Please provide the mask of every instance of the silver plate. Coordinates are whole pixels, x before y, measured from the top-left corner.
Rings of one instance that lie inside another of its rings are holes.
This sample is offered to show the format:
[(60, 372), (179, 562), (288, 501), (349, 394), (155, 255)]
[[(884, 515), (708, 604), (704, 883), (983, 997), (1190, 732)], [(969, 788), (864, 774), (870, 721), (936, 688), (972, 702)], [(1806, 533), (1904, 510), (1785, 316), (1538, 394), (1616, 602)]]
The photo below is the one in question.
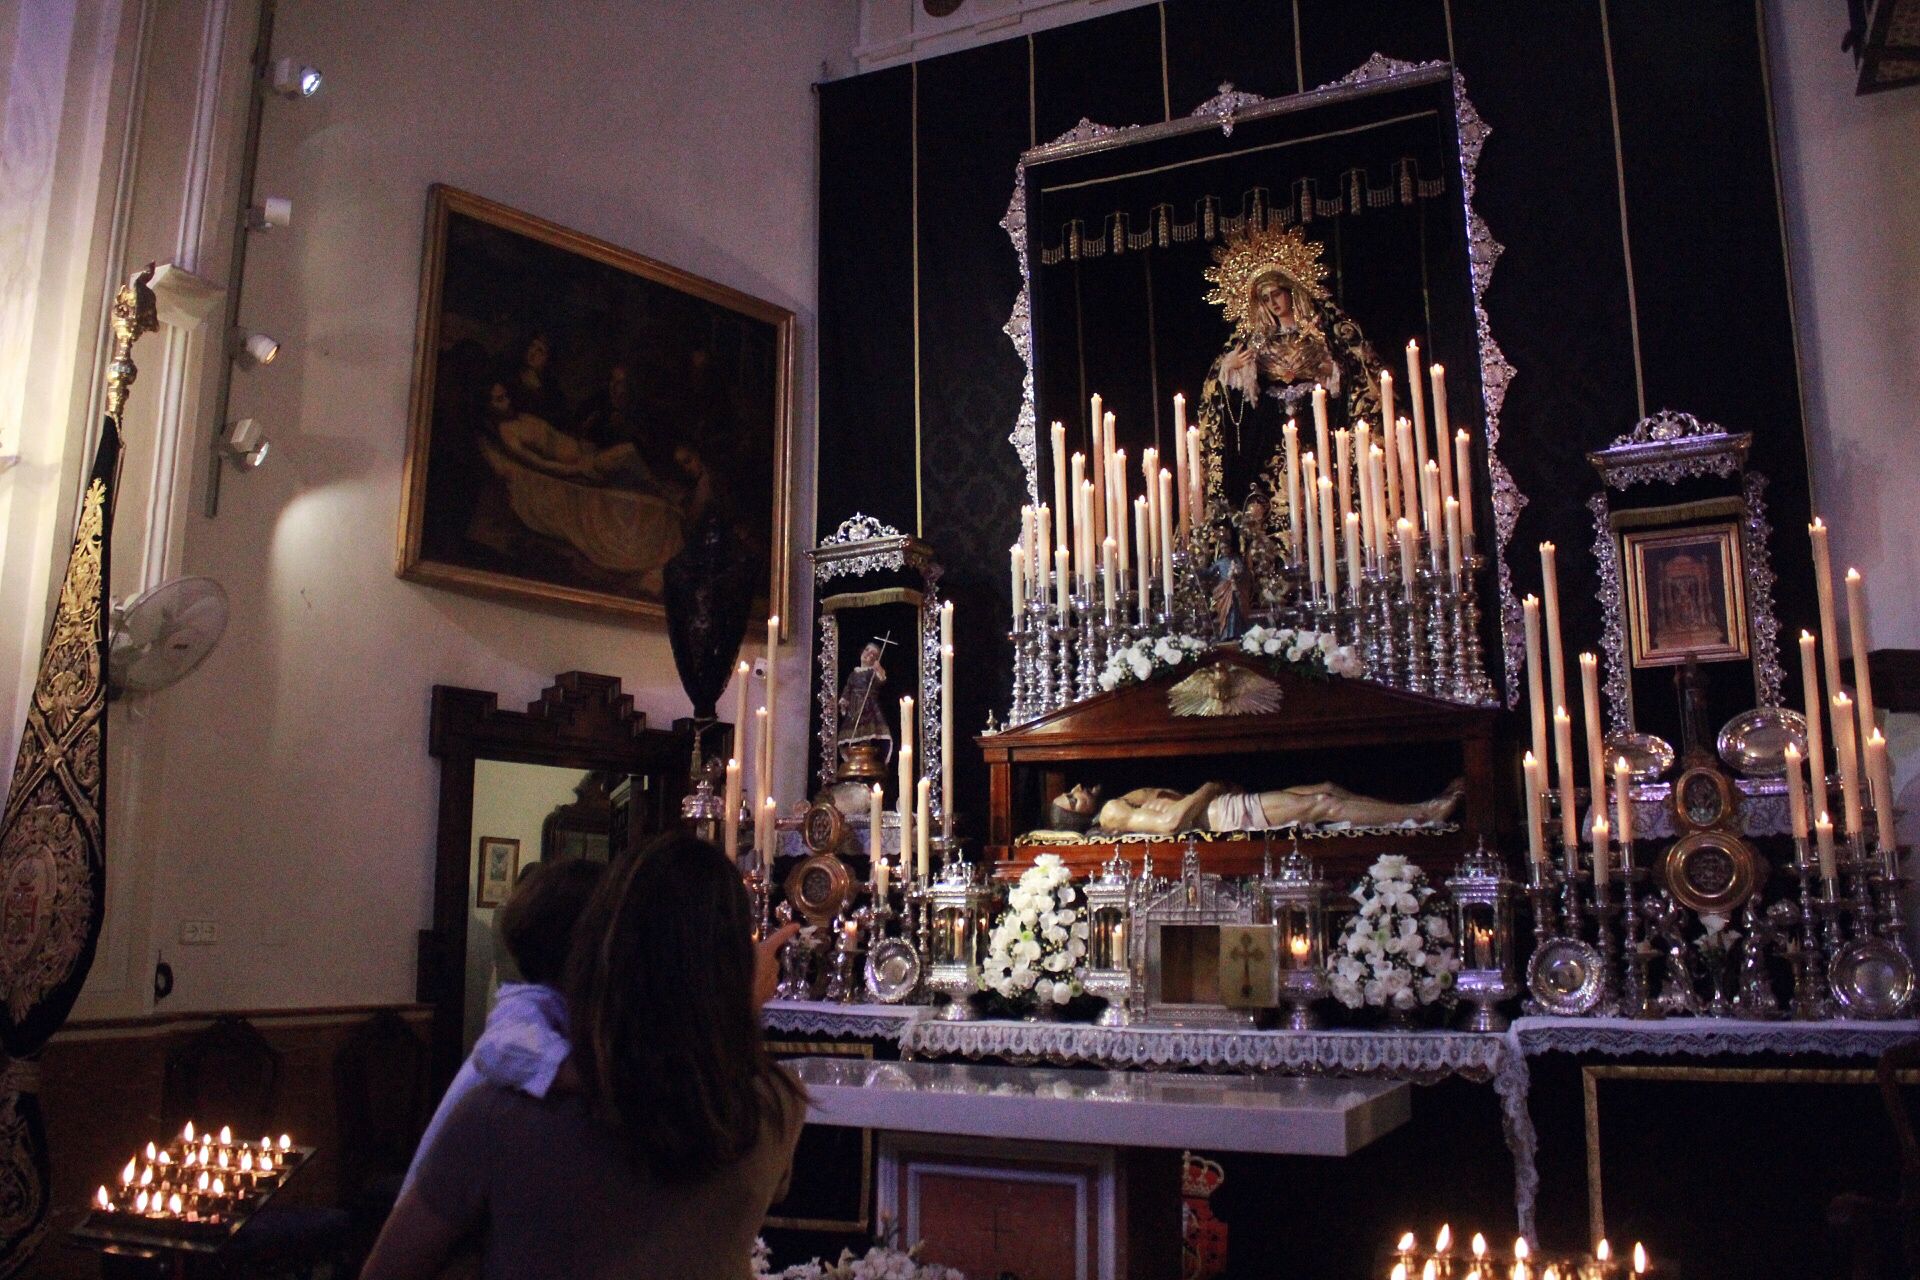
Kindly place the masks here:
[(1623, 756), (1627, 760), (1630, 776), (1634, 781), (1647, 782), (1658, 780), (1672, 768), (1676, 758), (1674, 750), (1666, 741), (1653, 734), (1634, 732), (1609, 735), (1604, 741), (1604, 748), (1609, 761)]
[(1527, 970), (1528, 989), (1534, 1000), (1549, 1014), (1564, 1016), (1588, 1014), (1598, 1005), (1603, 993), (1603, 959), (1597, 948), (1587, 942), (1573, 938), (1557, 937), (1548, 940), (1538, 948), (1529, 962)]
[(898, 1004), (909, 998), (920, 983), (921, 963), (917, 950), (908, 942), (899, 938), (885, 938), (873, 944), (869, 951), (865, 965), (866, 984), (873, 998), (882, 1004)]
[(1747, 777), (1782, 777), (1786, 770), (1785, 749), (1791, 744), (1804, 755), (1807, 749), (1807, 724), (1801, 713), (1786, 708), (1764, 707), (1744, 712), (1728, 721), (1717, 736), (1717, 750), (1720, 758), (1730, 768)]
[(1894, 944), (1882, 938), (1864, 938), (1849, 944), (1834, 957), (1829, 971), (1832, 994), (1846, 1016), (1870, 1019), (1882, 1019), (1900, 1016), (1908, 1007), (1914, 992), (1915, 975), (1912, 961)]

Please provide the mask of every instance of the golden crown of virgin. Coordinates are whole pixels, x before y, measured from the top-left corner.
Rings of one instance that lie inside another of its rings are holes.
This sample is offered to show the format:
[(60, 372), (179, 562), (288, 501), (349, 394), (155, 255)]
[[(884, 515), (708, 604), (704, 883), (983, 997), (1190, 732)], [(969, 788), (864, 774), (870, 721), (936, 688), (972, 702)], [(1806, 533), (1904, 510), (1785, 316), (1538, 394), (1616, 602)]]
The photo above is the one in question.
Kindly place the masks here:
[(1276, 271), (1317, 297), (1325, 296), (1321, 286), (1329, 272), (1321, 262), (1322, 246), (1306, 237), (1298, 227), (1282, 229), (1251, 228), (1227, 235), (1225, 243), (1214, 248), (1215, 265), (1204, 270), (1205, 279), (1213, 286), (1205, 300), (1222, 307), (1225, 318), (1239, 327), (1247, 321), (1253, 284), (1261, 275)]

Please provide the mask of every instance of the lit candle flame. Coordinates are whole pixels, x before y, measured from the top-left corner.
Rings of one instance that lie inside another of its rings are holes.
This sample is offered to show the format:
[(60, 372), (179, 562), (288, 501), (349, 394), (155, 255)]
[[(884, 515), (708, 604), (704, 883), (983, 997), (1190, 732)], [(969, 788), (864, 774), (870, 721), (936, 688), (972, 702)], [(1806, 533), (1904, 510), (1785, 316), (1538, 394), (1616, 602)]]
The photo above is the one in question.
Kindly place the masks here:
[(197, 1182), (197, 1190), (205, 1192), (210, 1188), (210, 1175), (204, 1168), (199, 1175)]
[(190, 1147), (185, 1150), (182, 1163), (184, 1167), (189, 1167), (195, 1164), (197, 1157), (197, 1150)]
[(226, 1187), (223, 1178), (215, 1177), (212, 1184), (212, 1194), (218, 1197), (226, 1195)]
[(105, 1210), (111, 1208), (111, 1201), (107, 1190), (105, 1186), (101, 1185), (98, 1190), (96, 1196), (96, 1202), (99, 1208)]
[(218, 1166), (222, 1169), (229, 1168), (229, 1154), (227, 1150), (223, 1148), (218, 1152), (217, 1159)]
[(1475, 1232), (1470, 1243), (1471, 1252), (1476, 1260), (1483, 1258), (1487, 1249), (1487, 1243), (1482, 1233)]
[(218, 1133), (218, 1144), (222, 1146), (227, 1146), (231, 1145), (232, 1139), (230, 1127), (223, 1125)]
[(144, 1189), (138, 1193), (135, 1202), (136, 1211), (143, 1213), (147, 1211), (149, 1204), (149, 1195)]
[(250, 1149), (242, 1152), (238, 1167), (241, 1172), (251, 1172), (253, 1168), (253, 1158)]
[(1517, 1237), (1513, 1249), (1513, 1254), (1516, 1261), (1525, 1261), (1529, 1259), (1531, 1251), (1528, 1241), (1523, 1237)]
[(1402, 1261), (1396, 1263), (1391, 1272), (1390, 1280), (1409, 1280), (1406, 1262)]
[(169, 1152), (162, 1150), (158, 1156), (158, 1162), (162, 1167), (171, 1165), (171, 1158)]
[(144, 1187), (151, 1185), (153, 1178), (153, 1170), (152, 1166), (145, 1166), (141, 1171), (139, 1180), (139, 1184)]
[(1402, 1253), (1409, 1253), (1415, 1248), (1416, 1242), (1415, 1232), (1407, 1231), (1401, 1237), (1398, 1244), (1398, 1251)]
[(291, 1137), (284, 1133), (279, 1137), (278, 1144), (279, 1149), (283, 1152), (290, 1151), (292, 1144)]
[(167, 1205), (168, 1212), (174, 1215), (179, 1215), (183, 1209), (183, 1201), (181, 1196), (177, 1191), (170, 1196)]
[(1438, 1265), (1435, 1259), (1430, 1258), (1424, 1263), (1422, 1274), (1422, 1280), (1438, 1280)]
[(1510, 1274), (1510, 1280), (1531, 1280), (1530, 1266), (1524, 1261), (1516, 1261), (1512, 1266)]
[(271, 1138), (263, 1136), (258, 1145), (263, 1151), (271, 1149), (272, 1145)]
[(195, 1137), (195, 1127), (191, 1120), (185, 1123), (182, 1133), (183, 1141), (187, 1144), (191, 1145), (194, 1141)]
[(1633, 1249), (1632, 1260), (1633, 1274), (1638, 1275), (1646, 1274), (1649, 1269), (1649, 1258), (1643, 1243), (1636, 1242)]
[(1606, 1238), (1602, 1238), (1595, 1248), (1594, 1255), (1597, 1261), (1604, 1263), (1610, 1261), (1612, 1257), (1612, 1252), (1610, 1244)]
[(1452, 1239), (1450, 1224), (1443, 1224), (1436, 1237), (1435, 1251), (1443, 1255), (1451, 1249)]
[(155, 1143), (149, 1142), (145, 1145), (144, 1154), (148, 1161), (153, 1161), (156, 1157), (157, 1153)]
[(137, 1173), (137, 1166), (135, 1160), (130, 1159), (128, 1163), (122, 1171), (120, 1180), (122, 1187), (132, 1185)]

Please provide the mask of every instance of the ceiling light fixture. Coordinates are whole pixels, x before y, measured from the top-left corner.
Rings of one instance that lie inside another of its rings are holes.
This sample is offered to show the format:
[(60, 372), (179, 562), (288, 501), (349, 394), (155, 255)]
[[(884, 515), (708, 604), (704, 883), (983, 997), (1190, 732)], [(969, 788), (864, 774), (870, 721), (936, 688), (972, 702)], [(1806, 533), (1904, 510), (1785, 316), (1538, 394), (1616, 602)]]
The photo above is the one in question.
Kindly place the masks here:
[(236, 420), (230, 424), (218, 443), (217, 450), (242, 471), (249, 471), (257, 468), (265, 461), (271, 445), (257, 419), (247, 417)]
[(261, 366), (272, 363), (279, 353), (280, 345), (277, 340), (263, 333), (252, 332), (244, 334), (239, 343), (236, 358), (244, 367)]
[(279, 59), (273, 64), (271, 80), (272, 87), (275, 92), (292, 99), (311, 98), (321, 88), (323, 74), (317, 68), (299, 63), (296, 59), (288, 57)]

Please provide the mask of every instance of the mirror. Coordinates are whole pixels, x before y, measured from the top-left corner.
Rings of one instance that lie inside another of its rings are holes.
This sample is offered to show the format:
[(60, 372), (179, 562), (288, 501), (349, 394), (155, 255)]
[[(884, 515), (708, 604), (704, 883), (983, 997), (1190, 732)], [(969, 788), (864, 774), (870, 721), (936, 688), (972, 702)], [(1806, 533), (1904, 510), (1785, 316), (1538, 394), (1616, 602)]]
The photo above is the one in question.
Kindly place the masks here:
[(1023, 156), (1008, 221), (1027, 282), (1008, 327), (1030, 368), (1025, 403), (1013, 436), (1034, 502), (1053, 502), (1056, 485), (1046, 424), (1064, 423), (1067, 452), (1092, 450), (1092, 398), (1116, 416), (1116, 442), (1135, 460), (1150, 446), (1165, 459), (1176, 446), (1174, 396), (1180, 393), (1209, 465), (1207, 515), (1214, 520), (1257, 499), (1277, 528), (1289, 522), (1276, 452), (1289, 417), (1312, 439), (1314, 386), (1327, 387), (1331, 429), (1382, 419), (1382, 372), (1391, 376), (1395, 416), (1410, 416), (1414, 378), (1434, 422), (1433, 363), (1443, 366), (1447, 427), (1466, 431), (1470, 444), (1474, 519), (1500, 588), (1500, 619), (1509, 699), (1515, 697), (1521, 620), (1506, 571), (1506, 547), (1521, 500), (1497, 455), (1499, 406), (1512, 371), (1493, 342), (1480, 301), (1500, 249), (1470, 207), (1474, 170), (1486, 131), (1450, 65), (1397, 63), (1377, 55), (1348, 78), (1311, 92), (1270, 101), (1224, 89), (1187, 119), (1120, 130), (1089, 123)]
[[(433, 688), (429, 747), (442, 766), (433, 927), (420, 937), (418, 1000), (433, 1004), (433, 1063), (437, 1080), (444, 1085), (477, 1037), (500, 982), (516, 977), (498, 941), (498, 916), (519, 877), (539, 861), (573, 858), (617, 861), (676, 820), (687, 785), (693, 746), (692, 721), (676, 721), (671, 730), (652, 730), (613, 677), (569, 671), (522, 711), (502, 709), (494, 693), (439, 685)], [(727, 750), (732, 726), (709, 728), (709, 745)]]

